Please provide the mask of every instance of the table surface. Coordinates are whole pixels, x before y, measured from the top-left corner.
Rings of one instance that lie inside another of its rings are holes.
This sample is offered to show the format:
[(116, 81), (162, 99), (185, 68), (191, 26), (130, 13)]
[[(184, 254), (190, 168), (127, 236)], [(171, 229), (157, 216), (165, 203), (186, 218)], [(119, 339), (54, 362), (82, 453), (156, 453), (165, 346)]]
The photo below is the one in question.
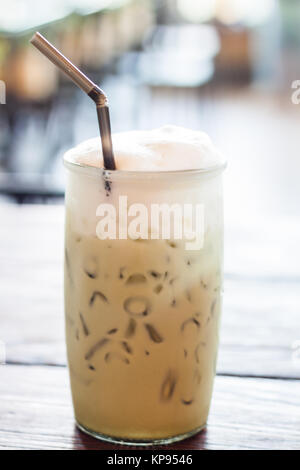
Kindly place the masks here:
[[(259, 234), (250, 220), (244, 225), (231, 223), (226, 229), (225, 272), (225, 289), (220, 351), (211, 412), (206, 430), (192, 438), (167, 447), (169, 449), (300, 449), (300, 339), (299, 316), (300, 294), (300, 263), (298, 251), (300, 224), (290, 217), (285, 223), (290, 235), (287, 244), (279, 234), (277, 221), (261, 219)], [(0, 338), (6, 347), (6, 363), (0, 366), (0, 449), (117, 449), (121, 447), (100, 442), (82, 433), (75, 428), (69, 388), (64, 338), (62, 257), (63, 259), (63, 206), (19, 206), (2, 204), (0, 208)]]

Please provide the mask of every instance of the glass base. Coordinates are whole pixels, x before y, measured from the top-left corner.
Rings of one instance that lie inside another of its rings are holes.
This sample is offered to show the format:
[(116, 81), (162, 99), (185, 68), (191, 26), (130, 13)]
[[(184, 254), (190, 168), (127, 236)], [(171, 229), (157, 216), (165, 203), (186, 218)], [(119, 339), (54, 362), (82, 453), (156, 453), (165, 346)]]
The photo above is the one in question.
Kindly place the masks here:
[(160, 439), (144, 439), (139, 440), (120, 438), (107, 435), (96, 432), (87, 428), (76, 421), (76, 424), (79, 429), (85, 433), (95, 438), (106, 442), (124, 445), (133, 446), (141, 446), (164, 445), (169, 444), (183, 440), (188, 438), (200, 432), (206, 427), (206, 423), (199, 427), (189, 432), (171, 437), (168, 437)]

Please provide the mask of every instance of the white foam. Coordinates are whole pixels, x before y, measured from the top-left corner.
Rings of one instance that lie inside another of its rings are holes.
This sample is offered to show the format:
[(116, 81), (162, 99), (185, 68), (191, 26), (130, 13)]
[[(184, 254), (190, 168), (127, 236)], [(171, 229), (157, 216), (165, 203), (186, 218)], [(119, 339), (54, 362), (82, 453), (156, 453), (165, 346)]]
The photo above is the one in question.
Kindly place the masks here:
[[(180, 127), (168, 125), (160, 128), (148, 131), (134, 131), (118, 133), (112, 135), (114, 153), (118, 170), (129, 171), (165, 171), (195, 169), (206, 169), (221, 163), (223, 159), (220, 154), (212, 143), (208, 135), (203, 132), (191, 130)], [(65, 155), (65, 160), (96, 167), (103, 167), (103, 162), (100, 138), (98, 137), (83, 142), (69, 151)]]

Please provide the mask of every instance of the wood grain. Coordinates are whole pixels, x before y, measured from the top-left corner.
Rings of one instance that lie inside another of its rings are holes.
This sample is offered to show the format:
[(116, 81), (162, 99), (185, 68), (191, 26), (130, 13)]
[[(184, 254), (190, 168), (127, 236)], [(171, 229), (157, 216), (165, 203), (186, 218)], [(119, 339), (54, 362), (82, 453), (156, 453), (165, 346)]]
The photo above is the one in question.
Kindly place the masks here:
[[(64, 338), (63, 303), (63, 275), (62, 268), (63, 246), (63, 208), (59, 206), (7, 206), (1, 206), (0, 247), (0, 339), (6, 343), (8, 362), (66, 365)], [(239, 268), (234, 262), (231, 268), (225, 274), (225, 290), (220, 352), (217, 373), (226, 374), (290, 378), (300, 378), (300, 363), (293, 350), (293, 345), (300, 339), (299, 320), (300, 291), (298, 287), (298, 279), (293, 277), (265, 277), (266, 273), (259, 277), (246, 276), (234, 270)], [(247, 239), (247, 248), (251, 250), (251, 241)], [(257, 240), (252, 243), (257, 247)], [(233, 247), (229, 244), (229, 252)]]
[[(286, 381), (266, 379), (252, 379), (229, 377), (217, 377), (209, 422), (206, 431), (190, 439), (166, 448), (173, 449), (296, 449), (300, 447), (300, 408), (299, 404), (300, 388), (300, 381)], [(119, 447), (103, 443), (85, 435), (75, 428), (72, 410), (67, 373), (65, 368), (41, 366), (17, 366), (8, 365), (0, 367), (0, 449), (115, 449)]]

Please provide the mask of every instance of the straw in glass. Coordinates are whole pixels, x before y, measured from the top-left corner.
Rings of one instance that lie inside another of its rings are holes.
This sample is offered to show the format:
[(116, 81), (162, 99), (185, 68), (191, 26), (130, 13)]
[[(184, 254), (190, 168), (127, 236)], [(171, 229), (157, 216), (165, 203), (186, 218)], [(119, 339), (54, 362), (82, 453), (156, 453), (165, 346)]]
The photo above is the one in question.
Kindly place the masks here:
[(107, 97), (102, 89), (100, 88), (73, 64), (69, 60), (38, 32), (36, 32), (31, 39), (30, 42), (54, 64), (59, 68), (96, 103), (97, 114), (100, 131), (104, 164), (104, 168), (108, 170), (115, 170), (116, 168), (112, 145), (110, 121), (108, 103)]

